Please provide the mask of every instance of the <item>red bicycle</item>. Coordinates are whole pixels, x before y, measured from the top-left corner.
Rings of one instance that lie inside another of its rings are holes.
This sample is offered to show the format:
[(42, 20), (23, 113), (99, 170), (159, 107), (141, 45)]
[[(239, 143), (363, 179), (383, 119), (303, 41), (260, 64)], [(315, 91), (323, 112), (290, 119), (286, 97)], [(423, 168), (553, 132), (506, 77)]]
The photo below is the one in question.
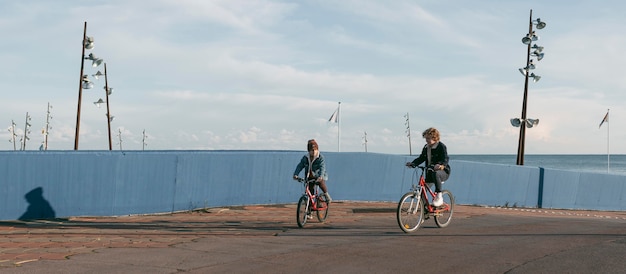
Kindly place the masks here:
[[(397, 222), (401, 229), (406, 233), (412, 232), (418, 229), (423, 222), (431, 216), (434, 216), (435, 223), (441, 228), (448, 226), (452, 218), (454, 210), (454, 198), (450, 191), (446, 190), (442, 190), (443, 200), (443, 204), (437, 207), (433, 206), (429, 199), (427, 194), (430, 194), (431, 199), (435, 197), (435, 193), (431, 189), (428, 183), (425, 182), (424, 174), (425, 170), (432, 170), (432, 168), (427, 168), (423, 166), (416, 167), (422, 170), (418, 180), (418, 184), (413, 183), (410, 191), (404, 194), (398, 203), (397, 212)], [(417, 168), (415, 172), (417, 175)]]
[[(319, 183), (317, 183), (316, 178), (312, 178), (306, 179), (299, 177), (294, 178), (303, 184), (304, 188), (304, 193), (300, 198), (297, 207), (297, 223), (300, 228), (304, 227), (308, 219), (312, 219), (312, 212), (315, 211), (317, 216), (318, 221), (323, 222), (327, 219), (328, 213), (329, 205), (326, 200), (326, 196), (320, 191), (319, 187)], [(315, 185), (314, 189), (314, 193), (311, 193), (309, 187), (312, 183)]]

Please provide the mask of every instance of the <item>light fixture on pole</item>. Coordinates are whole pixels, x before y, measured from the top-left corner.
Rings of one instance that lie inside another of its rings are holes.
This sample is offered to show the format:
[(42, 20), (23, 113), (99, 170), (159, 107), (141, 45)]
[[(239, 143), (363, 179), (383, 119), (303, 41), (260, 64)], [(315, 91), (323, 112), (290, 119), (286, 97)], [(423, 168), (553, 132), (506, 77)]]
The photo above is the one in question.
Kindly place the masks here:
[(363, 145), (365, 146), (365, 152), (369, 151), (367, 149), (367, 141), (368, 143), (367, 137), (367, 133), (365, 130), (364, 134), (364, 138), (363, 136), (364, 141)]
[(404, 117), (406, 118), (405, 125), (407, 126), (406, 131), (408, 139), (409, 145), (409, 155), (412, 155), (411, 135), (409, 116), (409, 115), (408, 111)]
[(101, 97), (98, 101), (94, 102), (94, 103), (99, 109), (101, 104), (106, 103), (107, 109), (107, 111), (105, 115), (107, 116), (107, 125), (108, 131), (107, 129), (108, 134), (109, 150), (112, 150), (111, 123), (114, 117), (110, 115), (109, 95), (111, 95), (113, 91), (113, 88), (108, 87), (108, 82), (107, 65), (108, 64), (104, 63), (104, 74), (102, 74), (99, 70), (96, 74), (92, 75), (98, 79), (99, 76), (104, 76), (105, 82), (104, 90), (105, 90), (105, 99), (104, 101)]
[(142, 151), (145, 150), (145, 146), (147, 146), (146, 140), (147, 138), (147, 136), (144, 128), (142, 135), (143, 136), (142, 141)]
[(85, 50), (90, 50), (94, 48), (94, 37), (87, 37), (87, 22), (84, 22), (84, 30), (81, 49), (82, 47), (81, 59), (80, 76), (79, 89), (78, 93), (77, 114), (75, 132), (75, 137), (74, 150), (78, 150), (79, 139), (80, 125), (81, 106), (82, 100), (82, 89), (89, 89), (93, 88), (93, 83), (89, 80), (88, 75), (84, 74), (84, 64), (85, 60), (92, 60), (92, 66), (95, 67), (99, 66), (103, 61), (102, 59), (98, 58), (91, 52), (88, 57), (85, 57)]
[(527, 35), (522, 38), (522, 43), (527, 45), (527, 61), (525, 67), (519, 69), (520, 73), (524, 76), (525, 80), (523, 100), (521, 118), (513, 118), (510, 120), (512, 125), (516, 127), (520, 127), (516, 165), (524, 165), (525, 133), (525, 128), (531, 128), (537, 125), (539, 121), (538, 119), (531, 119), (526, 117), (528, 89), (529, 78), (533, 78), (533, 83), (538, 81), (542, 78), (529, 70), (535, 70), (535, 60), (530, 58), (535, 57), (537, 62), (543, 59), (544, 55), (542, 47), (535, 44), (531, 45), (534, 41), (540, 40), (533, 29), (533, 25), (538, 29), (544, 29), (547, 24), (538, 18), (533, 21), (532, 18), (532, 10), (530, 10), (529, 31)]
[(31, 131), (30, 132), (31, 123), (30, 125), (31, 117), (27, 111), (26, 115), (24, 132), (22, 142), (22, 149), (20, 150), (26, 150), (26, 141), (31, 139), (28, 136), (28, 135)]
[(52, 128), (50, 125), (50, 120), (53, 118), (51, 114), (52, 104), (51, 106), (49, 102), (48, 104), (46, 120), (46, 127), (42, 129), (42, 134), (44, 135), (44, 139), (41, 148), (41, 150), (47, 150), (48, 148), (48, 140), (49, 132)]
[(122, 135), (121, 128), (118, 128), (118, 133), (119, 147), (121, 151), (122, 149)]
[(13, 143), (14, 151), (16, 150), (16, 139), (17, 135), (15, 131), (16, 125), (13, 119), (11, 125), (8, 129), (9, 132), (11, 132), (11, 139), (9, 139), (9, 142)]

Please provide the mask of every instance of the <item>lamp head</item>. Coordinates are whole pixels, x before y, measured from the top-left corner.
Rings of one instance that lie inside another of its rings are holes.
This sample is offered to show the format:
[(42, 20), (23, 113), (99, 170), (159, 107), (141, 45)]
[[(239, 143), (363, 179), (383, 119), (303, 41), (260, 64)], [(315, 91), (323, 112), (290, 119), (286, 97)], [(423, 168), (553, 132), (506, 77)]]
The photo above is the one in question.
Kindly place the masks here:
[(517, 127), (519, 127), (521, 124), (521, 119), (517, 118), (511, 118), (510, 121), (512, 126)]
[(544, 53), (540, 53), (535, 51), (532, 55), (533, 56), (537, 57), (537, 61), (539, 61), (543, 59), (544, 55)]
[(103, 60), (104, 59), (101, 59), (97, 58), (93, 60), (92, 63), (92, 67), (96, 67), (102, 64)]
[(530, 73), (532, 74), (528, 76), (532, 78), (533, 78), (533, 82), (538, 82), (541, 78), (541, 76), (537, 75), (533, 74), (535, 73)]
[(532, 44), (534, 45), (530, 48), (533, 49), (537, 52), (542, 52), (544, 48), (545, 47), (539, 46), (536, 44)]
[(539, 121), (539, 119), (529, 119), (531, 118), (527, 119), (526, 120), (525, 124), (527, 128), (532, 128), (534, 126), (538, 125)]
[(539, 40), (540, 37), (538, 35), (534, 34), (534, 31), (531, 37), (530, 37), (532, 41), (536, 41)]
[(519, 70), (522, 75), (526, 76), (527, 74), (527, 69), (525, 68), (520, 68)]
[(94, 102), (94, 106), (95, 104), (99, 109), (100, 107), (100, 105), (105, 102), (103, 100), (101, 97), (98, 101)]
[(90, 50), (94, 48), (94, 41), (93, 37), (86, 37), (83, 43), (85, 49)]
[(82, 88), (85, 89), (90, 89), (94, 87), (93, 83), (89, 80), (88, 75), (83, 75), (82, 80)]
[(97, 73), (92, 75), (95, 79), (99, 79), (100, 76), (104, 76), (104, 75), (101, 71), (97, 71)]
[(537, 29), (541, 29), (545, 28), (546, 24), (546, 23), (540, 20), (540, 18), (538, 18), (534, 21), (536, 21), (535, 24), (537, 28)]

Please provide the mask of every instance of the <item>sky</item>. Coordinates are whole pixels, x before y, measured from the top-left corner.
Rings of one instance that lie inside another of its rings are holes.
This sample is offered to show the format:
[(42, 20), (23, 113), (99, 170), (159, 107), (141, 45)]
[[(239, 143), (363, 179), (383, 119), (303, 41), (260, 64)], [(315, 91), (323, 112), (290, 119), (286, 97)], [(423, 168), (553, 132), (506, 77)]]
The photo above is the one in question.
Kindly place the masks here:
[[(428, 127), (438, 127), (449, 154), (517, 154), (519, 130), (511, 125), (510, 118), (521, 118), (525, 78), (518, 69), (526, 66), (527, 48), (520, 40), (528, 34), (531, 9), (533, 20), (540, 18), (548, 26), (536, 31), (545, 56), (532, 71), (542, 79), (528, 84), (527, 117), (541, 120), (538, 125), (525, 131), (525, 154), (626, 154), (626, 109), (626, 78), (620, 74), (626, 61), (625, 1), (498, 1), (405, 0), (385, 1), (174, 0), (52, 1), (25, 0), (0, 2), (0, 91), (3, 96), (0, 112), (0, 150), (20, 150), (28, 115), (30, 119), (25, 150), (38, 150), (44, 142), (43, 130), (48, 126), (48, 150), (73, 150), (75, 142), (84, 30), (94, 39), (95, 48), (84, 51), (104, 60), (107, 67), (106, 83), (114, 90), (109, 99), (112, 150), (306, 150), (307, 139), (317, 139), (321, 151), (366, 152), (397, 154), (418, 154), (425, 142), (420, 133)], [(92, 103), (105, 98), (104, 79), (91, 77), (98, 71), (104, 72), (104, 65), (93, 68), (91, 60), (84, 60), (84, 72), (94, 84), (94, 88), (82, 90), (78, 150), (109, 150), (106, 103), (98, 107)], [(338, 123), (328, 120), (340, 105)], [(12, 142), (11, 123), (15, 122), (15, 142)], [(609, 122), (598, 126), (609, 110)]]

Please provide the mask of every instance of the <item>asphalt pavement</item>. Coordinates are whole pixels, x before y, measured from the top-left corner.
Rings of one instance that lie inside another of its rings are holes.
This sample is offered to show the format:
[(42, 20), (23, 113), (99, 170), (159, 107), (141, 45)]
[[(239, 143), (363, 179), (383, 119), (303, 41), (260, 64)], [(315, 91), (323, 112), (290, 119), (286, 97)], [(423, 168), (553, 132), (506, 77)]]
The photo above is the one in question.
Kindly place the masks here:
[(314, 219), (301, 228), (296, 225), (296, 204), (213, 208), (189, 212), (135, 216), (103, 217), (77, 217), (65, 219), (30, 221), (0, 221), (0, 273), (293, 273), (298, 272), (323, 273), (393, 273), (409, 271), (419, 273), (626, 273), (626, 212), (531, 209), (470, 206), (456, 206), (451, 225), (439, 229), (430, 218), (414, 233), (404, 233), (398, 226), (395, 214), (396, 202), (332, 202), (327, 222), (321, 223)]

